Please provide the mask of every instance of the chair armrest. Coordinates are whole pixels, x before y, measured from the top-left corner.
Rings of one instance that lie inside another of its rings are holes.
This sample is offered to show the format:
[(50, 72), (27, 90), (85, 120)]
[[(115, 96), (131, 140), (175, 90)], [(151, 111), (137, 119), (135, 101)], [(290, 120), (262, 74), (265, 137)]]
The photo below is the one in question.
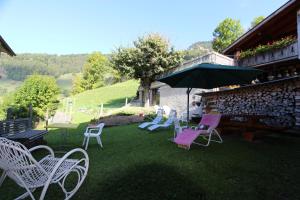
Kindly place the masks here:
[(47, 150), (50, 154), (50, 155), (54, 157), (54, 151), (49, 147), (44, 145), (40, 145), (29, 149), (29, 152), (31, 152), (42, 149)]

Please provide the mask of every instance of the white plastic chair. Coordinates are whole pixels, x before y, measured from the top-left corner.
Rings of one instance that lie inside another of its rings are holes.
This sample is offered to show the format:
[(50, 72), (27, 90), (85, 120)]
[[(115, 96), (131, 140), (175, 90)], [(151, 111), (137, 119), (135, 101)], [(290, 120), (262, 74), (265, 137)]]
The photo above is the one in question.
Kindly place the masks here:
[(101, 136), (103, 128), (105, 124), (103, 123), (101, 123), (96, 126), (89, 126), (87, 127), (85, 132), (84, 134), (84, 138), (82, 146), (84, 147), (85, 144), (85, 150), (87, 150), (89, 142), (89, 140), (92, 136), (93, 139), (93, 137), (97, 139), (97, 141), (101, 148), (103, 148), (102, 142), (101, 140)]
[[(50, 147), (42, 145), (27, 149), (23, 144), (0, 137), (0, 168), (4, 171), (0, 179), (0, 187), (6, 177), (10, 178), (14, 181), (21, 187), (27, 191), (16, 199), (23, 199), (29, 196), (34, 200), (33, 192), (38, 188), (43, 188), (39, 200), (44, 199), (50, 184), (58, 184), (61, 188), (65, 195), (65, 199), (70, 199), (75, 194), (82, 184), (87, 175), (89, 164), (89, 159), (87, 153), (82, 149), (78, 148), (70, 151), (61, 158), (54, 157), (54, 152)], [(66, 190), (65, 183), (66, 179), (71, 172), (77, 174), (77, 185), (70, 191)], [(39, 161), (34, 158), (30, 152), (41, 149), (47, 150), (50, 153)], [(82, 159), (70, 159), (69, 157), (75, 153), (79, 153), (83, 154)]]

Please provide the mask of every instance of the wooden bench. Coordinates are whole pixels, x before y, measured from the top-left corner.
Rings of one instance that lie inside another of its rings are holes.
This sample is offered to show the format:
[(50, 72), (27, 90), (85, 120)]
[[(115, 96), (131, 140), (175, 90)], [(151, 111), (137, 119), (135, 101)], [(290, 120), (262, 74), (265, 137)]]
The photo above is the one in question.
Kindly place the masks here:
[(22, 119), (8, 120), (4, 121), (0, 121), (0, 137), (4, 137), (11, 140), (18, 141), (26, 145), (27, 146), (33, 146), (35, 143), (43, 141), (43, 137), (47, 132), (47, 130), (33, 130), (32, 127), (32, 123), (31, 118), (20, 118)]
[(270, 116), (262, 115), (222, 115), (222, 118), (220, 124), (218, 128), (224, 133), (229, 132), (237, 132), (242, 133), (245, 139), (249, 140), (253, 140), (254, 137), (256, 133), (264, 131), (265, 132), (281, 132), (285, 130), (285, 127), (278, 127), (270, 126), (261, 122), (261, 120), (265, 119), (270, 118)]

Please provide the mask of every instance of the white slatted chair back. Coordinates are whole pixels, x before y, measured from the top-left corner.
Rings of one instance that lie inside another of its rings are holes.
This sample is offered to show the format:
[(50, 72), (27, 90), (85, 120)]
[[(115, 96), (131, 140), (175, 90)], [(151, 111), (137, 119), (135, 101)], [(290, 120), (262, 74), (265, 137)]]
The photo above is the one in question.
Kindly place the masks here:
[(4, 138), (0, 138), (0, 168), (7, 171), (7, 175), (12, 179), (19, 185), (23, 187), (26, 185), (35, 186), (34, 184), (38, 182), (43, 179), (47, 179), (47, 174), (45, 171), (33, 157), (27, 148), (23, 145), (17, 142), (12, 141)]

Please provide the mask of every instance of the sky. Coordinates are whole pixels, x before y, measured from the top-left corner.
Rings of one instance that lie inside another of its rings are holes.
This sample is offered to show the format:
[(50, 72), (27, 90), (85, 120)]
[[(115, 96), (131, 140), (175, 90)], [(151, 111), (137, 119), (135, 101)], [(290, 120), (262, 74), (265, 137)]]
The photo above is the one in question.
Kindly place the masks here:
[(212, 32), (221, 21), (228, 17), (240, 20), (244, 29), (248, 29), (253, 18), (260, 15), (267, 16), (288, 1), (286, 0), (170, 0), (54, 0), (0, 0), (0, 34), (16, 53), (34, 53), (67, 54), (90, 53), (95, 51), (99, 51), (103, 53), (110, 53), (118, 47), (123, 46), (128, 47), (140, 36), (150, 33), (159, 33), (168, 38), (173, 46), (179, 50), (185, 49), (194, 42), (212, 40)]

